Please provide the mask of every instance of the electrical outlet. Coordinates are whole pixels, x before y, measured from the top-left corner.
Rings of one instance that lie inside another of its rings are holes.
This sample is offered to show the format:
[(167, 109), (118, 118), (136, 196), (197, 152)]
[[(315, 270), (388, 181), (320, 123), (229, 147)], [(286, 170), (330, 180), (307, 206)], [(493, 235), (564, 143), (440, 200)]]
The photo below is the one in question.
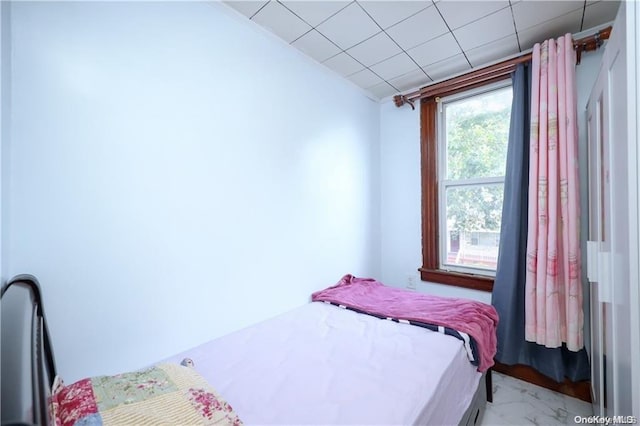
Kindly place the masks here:
[(408, 275), (407, 278), (407, 283), (406, 287), (407, 289), (416, 290), (417, 288), (416, 277), (413, 275)]

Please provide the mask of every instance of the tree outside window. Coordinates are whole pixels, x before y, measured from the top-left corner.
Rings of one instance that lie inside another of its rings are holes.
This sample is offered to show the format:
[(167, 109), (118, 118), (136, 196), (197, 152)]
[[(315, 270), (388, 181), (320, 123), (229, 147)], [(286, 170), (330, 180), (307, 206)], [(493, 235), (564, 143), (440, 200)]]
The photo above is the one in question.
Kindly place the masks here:
[(480, 93), (459, 95), (452, 99), (441, 100), (439, 125), (441, 126), (438, 143), (440, 152), (439, 194), (441, 202), (440, 229), (440, 268), (490, 274), (495, 271), (497, 262), (508, 136), (510, 119), (512, 90), (511, 86), (503, 87)]

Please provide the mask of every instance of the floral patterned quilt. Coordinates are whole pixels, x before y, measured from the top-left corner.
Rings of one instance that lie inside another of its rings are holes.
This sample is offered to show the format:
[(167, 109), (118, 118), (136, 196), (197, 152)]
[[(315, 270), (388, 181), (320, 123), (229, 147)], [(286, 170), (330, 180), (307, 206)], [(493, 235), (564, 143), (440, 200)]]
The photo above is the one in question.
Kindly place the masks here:
[(164, 424), (215, 425), (242, 425), (241, 421), (232, 409), (202, 377), (192, 368), (170, 364), (163, 364), (143, 370), (111, 376), (103, 376), (84, 379), (68, 386), (63, 386), (54, 390), (51, 400), (53, 423), (57, 426), (86, 425), (154, 425)]

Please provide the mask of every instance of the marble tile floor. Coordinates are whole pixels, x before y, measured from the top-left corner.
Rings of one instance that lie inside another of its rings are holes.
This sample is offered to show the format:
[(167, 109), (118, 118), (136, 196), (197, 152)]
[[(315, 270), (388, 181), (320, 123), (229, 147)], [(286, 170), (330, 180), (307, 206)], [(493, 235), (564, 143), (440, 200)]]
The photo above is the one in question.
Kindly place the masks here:
[(493, 403), (487, 403), (487, 408), (481, 423), (482, 426), (497, 425), (554, 425), (575, 424), (574, 416), (589, 416), (593, 414), (591, 404), (514, 378), (493, 372)]

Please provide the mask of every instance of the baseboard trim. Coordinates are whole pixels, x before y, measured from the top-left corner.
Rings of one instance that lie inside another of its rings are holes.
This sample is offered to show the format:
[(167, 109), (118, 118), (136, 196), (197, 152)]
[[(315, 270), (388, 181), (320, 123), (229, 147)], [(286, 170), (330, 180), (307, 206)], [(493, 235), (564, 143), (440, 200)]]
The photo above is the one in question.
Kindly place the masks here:
[(592, 402), (591, 395), (591, 385), (589, 381), (572, 382), (565, 378), (563, 382), (559, 383), (540, 373), (536, 370), (529, 366), (517, 364), (518, 365), (507, 365), (496, 362), (493, 368), (494, 371), (552, 390), (590, 403)]

